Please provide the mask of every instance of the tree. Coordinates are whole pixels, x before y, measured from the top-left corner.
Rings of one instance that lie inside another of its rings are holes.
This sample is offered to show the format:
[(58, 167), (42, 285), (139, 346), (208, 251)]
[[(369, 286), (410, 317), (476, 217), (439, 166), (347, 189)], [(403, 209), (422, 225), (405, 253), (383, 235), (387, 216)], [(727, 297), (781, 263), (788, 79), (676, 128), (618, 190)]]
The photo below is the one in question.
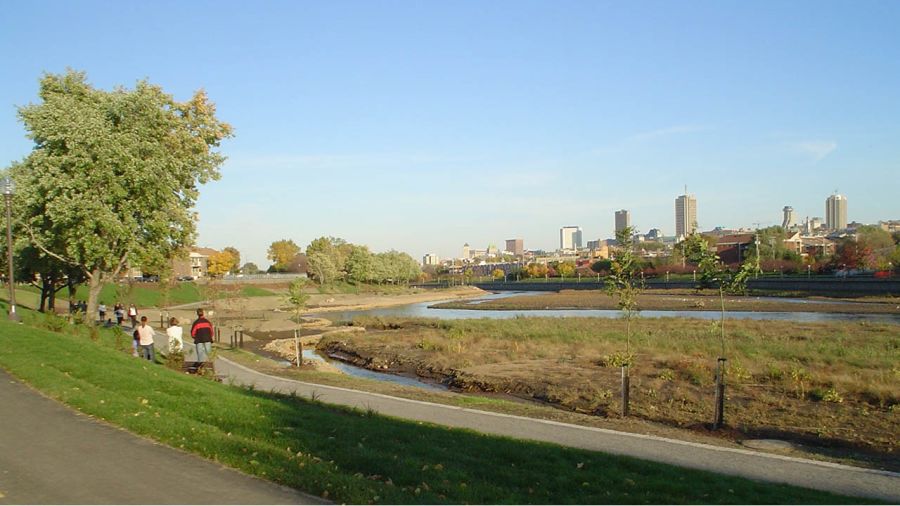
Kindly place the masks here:
[(506, 274), (505, 273), (502, 269), (498, 268), (497, 268), (492, 271), (492, 277), (496, 280), (504, 279)]
[(230, 272), (235, 264), (234, 258), (230, 252), (226, 251), (217, 252), (209, 256), (208, 261), (207, 270), (209, 275), (214, 278), (220, 277)]
[(574, 262), (570, 261), (565, 261), (558, 264), (557, 270), (562, 278), (572, 277), (576, 271), (576, 266)]
[(103, 281), (116, 278), (129, 265), (163, 265), (181, 249), (192, 243), (195, 233), (195, 214), (191, 211), (198, 196), (198, 185), (220, 178), (218, 169), (226, 158), (214, 149), (233, 133), (231, 127), (215, 118), (215, 107), (201, 89), (185, 102), (178, 102), (156, 85), (140, 80), (132, 90), (121, 87), (109, 92), (95, 88), (87, 82), (85, 74), (69, 70), (64, 74), (45, 74), (40, 81), (39, 103), (18, 108), (18, 114), (35, 146), (23, 162), (13, 164), (10, 171), (18, 186), (16, 210), (20, 227), (33, 245), (54, 259), (82, 271), (89, 282), (88, 312), (94, 314)]
[(230, 246), (224, 248), (223, 251), (228, 253), (232, 256), (233, 260), (232, 264), (228, 270), (231, 273), (235, 273), (240, 270), (241, 261), (241, 257), (240, 252), (235, 248)]
[(262, 272), (256, 264), (252, 262), (248, 262), (243, 265), (240, 270), (242, 274), (249, 275), (254, 275), (258, 274)]
[(308, 256), (316, 253), (320, 253), (327, 257), (338, 272), (338, 276), (343, 277), (346, 273), (346, 263), (354, 247), (352, 244), (347, 243), (344, 239), (332, 237), (321, 237), (312, 241), (308, 246), (306, 252)]
[(331, 259), (325, 253), (319, 252), (315, 252), (307, 255), (308, 269), (309, 274), (322, 285), (334, 282), (338, 275), (338, 271)]
[(374, 257), (367, 247), (354, 245), (348, 257), (346, 264), (347, 271), (349, 278), (358, 284), (373, 281), (375, 280), (375, 264)]
[(291, 261), (300, 253), (300, 248), (293, 240), (287, 239), (272, 242), (268, 249), (267, 258), (273, 262), (273, 270), (278, 272), (286, 270)]
[(629, 394), (630, 385), (628, 368), (632, 358), (630, 347), (630, 335), (631, 321), (638, 313), (637, 297), (643, 289), (643, 284), (639, 275), (640, 271), (632, 237), (634, 232), (632, 227), (625, 227), (615, 233), (618, 245), (615, 250), (610, 272), (606, 282), (607, 293), (616, 299), (619, 308), (626, 323), (626, 346), (624, 356), (619, 360), (622, 370), (622, 416), (628, 416)]

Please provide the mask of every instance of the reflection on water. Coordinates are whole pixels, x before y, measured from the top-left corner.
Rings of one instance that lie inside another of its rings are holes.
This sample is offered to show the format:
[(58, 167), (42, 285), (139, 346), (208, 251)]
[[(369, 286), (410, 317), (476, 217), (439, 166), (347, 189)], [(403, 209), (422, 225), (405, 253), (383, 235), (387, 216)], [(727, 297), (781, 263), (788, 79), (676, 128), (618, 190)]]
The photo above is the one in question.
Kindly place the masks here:
[[(317, 315), (336, 321), (349, 321), (358, 316), (385, 317), (416, 317), (446, 319), (475, 319), (479, 318), (506, 319), (521, 317), (585, 317), (618, 318), (622, 314), (617, 310), (589, 310), (567, 309), (543, 310), (499, 310), (439, 309), (428, 307), (437, 304), (457, 300), (453, 299), (446, 301), (418, 303), (406, 305), (365, 310), (325, 313)], [(852, 314), (838, 313), (730, 311), (726, 313), (726, 319), (780, 320), (784, 321), (811, 322), (858, 321), (896, 323), (900, 324), (900, 314)], [(722, 315), (717, 311), (660, 311), (646, 310), (639, 313), (643, 317), (678, 317), (702, 319), (719, 319)], [(475, 304), (488, 300), (492, 300), (520, 295), (530, 295), (539, 294), (544, 292), (505, 292), (485, 296), (471, 302)], [(805, 302), (803, 299), (787, 299), (783, 301), (791, 304)], [(783, 300), (772, 297), (765, 300)]]
[(314, 349), (302, 349), (302, 355), (304, 359), (327, 362), (344, 373), (352, 376), (375, 380), (391, 382), (402, 385), (432, 390), (445, 391), (446, 387), (437, 384), (429, 383), (413, 378), (387, 373), (373, 371), (355, 366), (336, 360), (327, 359), (322, 356)]

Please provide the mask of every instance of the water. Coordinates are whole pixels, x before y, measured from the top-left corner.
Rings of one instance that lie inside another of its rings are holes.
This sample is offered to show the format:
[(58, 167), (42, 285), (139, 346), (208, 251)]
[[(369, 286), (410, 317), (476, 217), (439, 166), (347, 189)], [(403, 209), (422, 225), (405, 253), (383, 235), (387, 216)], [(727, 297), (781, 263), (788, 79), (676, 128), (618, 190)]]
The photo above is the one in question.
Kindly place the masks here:
[(401, 385), (446, 392), (447, 388), (441, 385), (422, 381), (417, 379), (393, 374), (374, 371), (362, 368), (336, 360), (327, 359), (319, 354), (315, 349), (303, 349), (302, 353), (303, 359), (326, 362), (348, 375), (369, 379), (389, 382)]
[[(501, 319), (508, 319), (520, 317), (584, 317), (617, 318), (621, 316), (621, 312), (617, 310), (590, 310), (568, 309), (540, 310), (492, 310), (460, 309), (440, 309), (428, 307), (445, 301), (435, 301), (398, 306), (363, 310), (326, 313), (318, 315), (336, 321), (350, 321), (356, 317), (364, 316), (377, 317), (416, 317), (446, 319), (476, 319), (480, 318)], [(774, 320), (804, 322), (813, 322), (858, 321), (900, 324), (900, 314), (851, 314), (841, 313), (727, 311), (726, 319)], [(662, 311), (646, 310), (639, 313), (641, 317), (659, 318), (666, 317), (677, 317), (703, 319), (721, 319), (720, 311)], [(472, 304), (519, 295), (536, 295), (544, 292), (504, 292), (502, 293), (490, 294), (473, 301)], [(804, 299), (768, 298), (765, 300), (777, 300), (792, 304), (808, 303)]]

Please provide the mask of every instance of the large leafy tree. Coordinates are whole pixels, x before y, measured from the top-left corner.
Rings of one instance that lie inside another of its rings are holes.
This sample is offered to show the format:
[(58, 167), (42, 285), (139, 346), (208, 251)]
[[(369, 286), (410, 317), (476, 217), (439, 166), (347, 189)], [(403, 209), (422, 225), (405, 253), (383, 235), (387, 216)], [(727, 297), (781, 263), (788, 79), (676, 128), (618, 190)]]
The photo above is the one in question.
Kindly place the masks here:
[(94, 313), (103, 281), (116, 278), (129, 265), (161, 265), (194, 240), (196, 215), (191, 211), (198, 196), (198, 185), (220, 178), (218, 169), (226, 158), (215, 149), (233, 133), (230, 126), (216, 118), (214, 105), (201, 89), (186, 102), (178, 102), (158, 86), (141, 80), (131, 89), (120, 87), (108, 92), (91, 86), (84, 73), (70, 70), (63, 74), (45, 74), (40, 81), (39, 102), (18, 108), (18, 114), (35, 146), (27, 158), (11, 167), (11, 172), (18, 185), (17, 204), (18, 222), (33, 245), (53, 259), (83, 271), (89, 283), (88, 314)]
[(287, 239), (272, 242), (268, 249), (267, 258), (274, 263), (272, 266), (275, 271), (286, 271), (292, 260), (299, 254), (301, 249), (293, 240)]

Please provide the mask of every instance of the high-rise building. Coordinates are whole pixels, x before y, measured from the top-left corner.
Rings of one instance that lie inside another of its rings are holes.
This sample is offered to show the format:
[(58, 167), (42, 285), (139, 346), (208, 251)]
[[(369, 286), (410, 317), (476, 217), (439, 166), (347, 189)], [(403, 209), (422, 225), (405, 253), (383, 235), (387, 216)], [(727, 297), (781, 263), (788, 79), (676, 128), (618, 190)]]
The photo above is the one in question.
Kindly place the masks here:
[(618, 235), (618, 233), (631, 225), (630, 220), (630, 211), (623, 209), (615, 212), (615, 231)]
[(471, 249), (469, 244), (465, 243), (462, 249), (462, 259), (470, 259), (471, 257)]
[(847, 198), (839, 194), (835, 193), (826, 199), (826, 228), (829, 230), (842, 230), (847, 228)]
[(560, 250), (576, 250), (582, 248), (582, 231), (580, 227), (576, 226), (565, 226), (560, 229)]
[(507, 239), (506, 242), (505, 250), (511, 253), (516, 256), (521, 256), (524, 254), (523, 239)]
[(693, 233), (697, 227), (697, 201), (694, 195), (685, 194), (677, 197), (675, 201), (675, 229), (676, 237), (684, 237)]
[(440, 263), (439, 257), (435, 254), (429, 253), (424, 256), (422, 262), (423, 266), (436, 265)]
[(782, 229), (787, 230), (793, 227), (797, 224), (796, 217), (793, 207), (789, 206), (785, 206), (783, 209), (783, 216)]

